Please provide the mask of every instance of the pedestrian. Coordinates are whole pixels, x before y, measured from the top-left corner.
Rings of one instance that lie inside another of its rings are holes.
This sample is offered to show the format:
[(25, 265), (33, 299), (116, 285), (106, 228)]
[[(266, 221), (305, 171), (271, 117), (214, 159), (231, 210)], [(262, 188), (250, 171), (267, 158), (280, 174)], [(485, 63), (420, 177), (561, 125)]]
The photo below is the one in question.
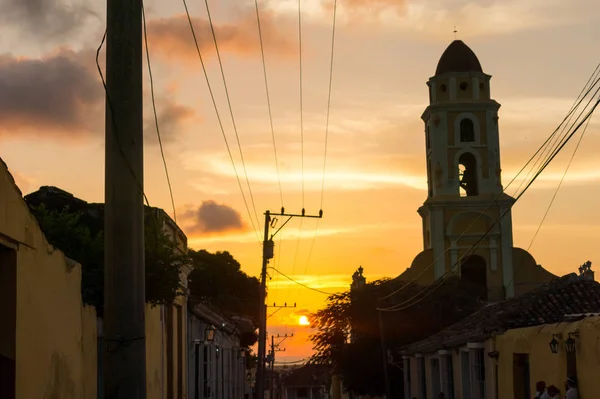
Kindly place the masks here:
[(577, 380), (576, 376), (570, 376), (569, 378), (568, 376), (565, 386), (566, 391), (565, 398), (566, 399), (578, 399)]
[(550, 397), (546, 389), (546, 383), (543, 381), (538, 381), (536, 384), (536, 394), (534, 395), (534, 399), (550, 399)]
[(547, 392), (550, 398), (551, 399), (560, 399), (560, 393), (559, 389), (556, 386), (552, 385), (548, 387)]

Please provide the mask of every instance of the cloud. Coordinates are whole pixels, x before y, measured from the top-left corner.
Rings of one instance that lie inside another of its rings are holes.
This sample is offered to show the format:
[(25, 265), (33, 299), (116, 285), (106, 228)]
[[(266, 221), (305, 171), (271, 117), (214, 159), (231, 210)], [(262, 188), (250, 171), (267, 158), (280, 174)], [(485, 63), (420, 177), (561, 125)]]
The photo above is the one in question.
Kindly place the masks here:
[[(74, 51), (67, 48), (60, 48), (40, 58), (21, 57), (10, 54), (0, 55), (0, 133), (0, 137), (18, 137), (55, 138), (72, 140), (81, 140), (93, 137), (100, 138), (104, 133), (104, 117), (105, 94), (95, 63), (95, 51), (91, 50)], [(195, 112), (193, 108), (177, 102), (173, 89), (156, 93), (158, 118), (162, 136), (165, 142), (172, 141), (183, 128), (183, 124), (195, 118)], [(156, 131), (149, 90), (144, 91), (144, 125), (146, 137), (155, 143)]]
[(89, 17), (97, 15), (85, 3), (75, 1), (67, 3), (56, 0), (2, 0), (0, 7), (0, 19), (4, 24), (4, 26), (11, 26), (16, 28), (22, 33), (37, 38), (49, 39), (56, 38), (62, 38), (72, 34), (85, 25)]
[[(195, 110), (191, 107), (177, 102), (175, 98), (175, 94), (171, 89), (159, 95), (155, 95), (157, 108), (157, 116), (161, 137), (162, 144), (172, 142), (181, 137), (180, 133), (184, 130), (187, 123), (194, 122), (200, 123), (202, 121), (196, 114)], [(144, 132), (146, 141), (155, 144), (158, 142), (156, 132), (156, 121), (154, 117), (154, 112), (152, 108), (150, 91), (146, 90), (144, 102)]]
[(203, 201), (199, 208), (189, 209), (185, 212), (183, 217), (187, 222), (185, 229), (192, 234), (211, 235), (237, 231), (244, 231), (248, 228), (241, 217), (240, 213), (233, 208), (225, 204), (219, 204), (211, 200)]
[[(147, 22), (148, 39), (150, 51), (155, 51), (165, 58), (189, 59), (197, 60), (197, 52), (187, 17), (183, 15), (152, 19)], [(258, 55), (260, 50), (260, 44), (255, 14), (249, 13), (233, 23), (213, 24), (220, 52), (228, 52), (248, 56)], [(284, 32), (282, 27), (277, 25), (271, 13), (261, 13), (261, 29), (265, 50), (283, 57), (297, 50), (296, 45), (288, 39), (289, 35)], [(203, 57), (216, 54), (210, 26), (207, 19), (197, 17), (192, 19), (198, 44)]]
[(8, 54), (0, 55), (0, 118), (2, 122), (0, 129), (0, 137), (7, 134), (18, 135), (34, 132), (36, 136), (49, 135), (67, 137), (79, 137), (95, 130), (97, 123), (102, 120), (99, 116), (104, 97), (102, 88), (92, 70), (85, 65), (81, 58), (85, 53), (76, 53), (70, 50), (62, 49), (38, 59), (18, 57)]
[[(580, 10), (586, 10), (586, 0), (574, 0), (582, 6), (557, 0), (371, 0), (347, 0), (338, 2), (338, 13), (339, 21), (352, 27), (376, 24), (377, 28), (384, 26), (395, 30), (416, 33), (420, 36), (447, 40), (455, 25), (459, 26), (460, 35), (480, 38), (486, 36), (504, 35), (526, 30), (532, 30), (544, 27), (558, 26), (577, 22), (590, 17)], [(305, 16), (329, 25), (333, 0), (307, 0), (303, 6)], [(276, 12), (290, 15), (298, 12), (297, 2), (292, 0), (269, 1), (269, 7)]]

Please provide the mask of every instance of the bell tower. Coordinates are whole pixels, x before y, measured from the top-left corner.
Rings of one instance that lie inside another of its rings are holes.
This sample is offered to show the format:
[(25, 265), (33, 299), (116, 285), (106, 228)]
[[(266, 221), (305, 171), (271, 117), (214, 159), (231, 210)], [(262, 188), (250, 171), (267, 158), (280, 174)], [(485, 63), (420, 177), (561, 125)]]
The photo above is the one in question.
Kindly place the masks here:
[[(450, 272), (481, 285), (483, 297), (500, 297), (513, 296), (513, 243), (511, 214), (510, 209), (496, 226), (492, 227), (496, 221), (514, 202), (513, 198), (502, 192), (499, 146), (498, 111), (501, 105), (491, 98), (490, 85), (491, 76), (484, 73), (478, 59), (472, 50), (460, 40), (454, 40), (440, 58), (435, 74), (427, 83), (429, 90), (429, 105), (421, 116), (424, 122), (428, 188), (428, 197), (419, 211), (423, 221), (423, 248), (433, 250), (434, 266), (433, 278), (437, 279)], [(468, 256), (467, 251), (491, 229), (489, 233), (472, 254)]]

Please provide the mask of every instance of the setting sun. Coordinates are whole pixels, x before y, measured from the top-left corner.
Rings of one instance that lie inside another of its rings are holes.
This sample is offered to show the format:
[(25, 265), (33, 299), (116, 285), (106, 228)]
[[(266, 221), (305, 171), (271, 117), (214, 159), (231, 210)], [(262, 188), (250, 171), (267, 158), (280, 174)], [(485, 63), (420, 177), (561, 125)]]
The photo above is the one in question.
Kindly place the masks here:
[(299, 321), (299, 325), (306, 326), (310, 325), (310, 321), (309, 321), (308, 317), (303, 315), (304, 316), (300, 316)]

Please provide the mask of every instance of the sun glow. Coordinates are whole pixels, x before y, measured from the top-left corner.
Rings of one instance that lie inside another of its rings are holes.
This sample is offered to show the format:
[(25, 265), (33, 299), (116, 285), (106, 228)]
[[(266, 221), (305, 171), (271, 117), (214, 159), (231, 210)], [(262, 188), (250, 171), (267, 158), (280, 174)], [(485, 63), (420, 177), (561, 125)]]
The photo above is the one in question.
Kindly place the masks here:
[(299, 317), (299, 325), (306, 326), (310, 325), (310, 321), (309, 321), (308, 317), (303, 315)]

